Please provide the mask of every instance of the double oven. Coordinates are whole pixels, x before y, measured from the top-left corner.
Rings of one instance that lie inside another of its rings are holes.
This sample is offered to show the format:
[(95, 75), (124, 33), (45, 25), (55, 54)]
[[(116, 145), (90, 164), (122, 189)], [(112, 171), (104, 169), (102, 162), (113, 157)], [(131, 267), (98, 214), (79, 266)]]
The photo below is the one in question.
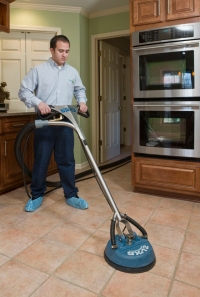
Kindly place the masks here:
[(132, 51), (133, 95), (134, 99), (133, 108), (133, 123), (134, 131), (133, 152), (137, 155), (144, 155), (165, 156), (185, 158), (200, 158), (200, 23), (192, 23), (132, 33)]

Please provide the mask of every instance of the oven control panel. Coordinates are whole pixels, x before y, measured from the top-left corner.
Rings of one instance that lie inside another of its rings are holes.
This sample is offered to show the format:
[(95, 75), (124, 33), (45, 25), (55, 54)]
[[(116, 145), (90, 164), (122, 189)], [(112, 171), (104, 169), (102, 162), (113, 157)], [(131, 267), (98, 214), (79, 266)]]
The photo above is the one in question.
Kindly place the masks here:
[(189, 25), (185, 26), (181, 26), (164, 28), (148, 31), (139, 32), (139, 43), (146, 43), (158, 41), (173, 40), (183, 38), (183, 39), (191, 37), (195, 36), (194, 35), (194, 30), (193, 25)]

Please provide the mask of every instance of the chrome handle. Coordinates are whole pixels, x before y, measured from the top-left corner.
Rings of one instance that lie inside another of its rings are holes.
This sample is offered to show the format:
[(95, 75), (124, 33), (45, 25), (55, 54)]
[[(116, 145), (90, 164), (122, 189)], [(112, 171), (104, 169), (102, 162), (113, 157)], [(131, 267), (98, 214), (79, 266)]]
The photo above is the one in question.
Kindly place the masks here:
[(166, 44), (157, 45), (151, 46), (150, 45), (145, 47), (142, 46), (142, 47), (133, 48), (133, 51), (138, 51), (149, 49), (147, 50), (151, 49), (168, 48), (173, 47), (173, 49), (175, 48), (179, 49), (177, 48), (193, 47), (199, 47), (199, 42), (188, 42), (190, 43), (185, 42), (183, 43), (182, 43), (178, 45), (176, 43), (174, 44), (167, 44), (167, 47)]
[(14, 124), (13, 127), (24, 126), (24, 124)]
[(151, 105), (140, 105), (134, 104), (133, 107), (138, 107), (142, 108), (149, 107), (164, 107), (162, 108), (169, 107), (175, 107), (175, 108), (179, 107), (188, 108), (192, 108), (199, 109), (200, 106), (194, 105), (185, 105), (185, 106), (180, 104), (178, 105), (179, 104), (175, 105), (167, 104), (163, 105), (159, 104)]
[(119, 105), (118, 110), (122, 110), (122, 109)]
[(7, 156), (7, 152), (6, 141), (4, 141), (4, 156)]

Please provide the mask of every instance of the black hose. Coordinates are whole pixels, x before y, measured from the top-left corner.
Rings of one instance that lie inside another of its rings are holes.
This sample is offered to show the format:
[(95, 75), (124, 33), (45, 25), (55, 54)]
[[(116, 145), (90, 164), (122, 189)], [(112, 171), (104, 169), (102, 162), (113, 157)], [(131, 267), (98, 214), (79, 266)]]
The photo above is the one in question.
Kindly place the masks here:
[[(25, 136), (28, 135), (27, 140), (28, 140), (32, 132), (34, 131), (35, 127), (35, 122), (31, 122), (24, 126), (18, 134), (16, 138), (14, 147), (15, 155), (17, 161), (19, 166), (25, 174), (31, 178), (32, 178), (32, 173), (25, 163), (24, 162), (24, 155), (26, 147), (27, 141), (23, 149), (22, 144), (22, 142)], [(61, 187), (61, 183), (59, 180), (58, 182), (46, 181), (46, 186), (49, 187)]]

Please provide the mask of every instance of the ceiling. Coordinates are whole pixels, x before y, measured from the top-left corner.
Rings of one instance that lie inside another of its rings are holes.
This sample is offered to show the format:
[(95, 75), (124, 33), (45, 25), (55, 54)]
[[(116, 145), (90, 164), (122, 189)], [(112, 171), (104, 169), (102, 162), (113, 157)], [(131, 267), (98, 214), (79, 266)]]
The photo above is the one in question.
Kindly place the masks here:
[(118, 9), (122, 8), (126, 6), (128, 7), (129, 5), (129, 0), (15, 0), (14, 4), (15, 3), (29, 4), (46, 5), (51, 5), (62, 6), (80, 8), (84, 9), (85, 11), (89, 13), (93, 13), (107, 10)]

